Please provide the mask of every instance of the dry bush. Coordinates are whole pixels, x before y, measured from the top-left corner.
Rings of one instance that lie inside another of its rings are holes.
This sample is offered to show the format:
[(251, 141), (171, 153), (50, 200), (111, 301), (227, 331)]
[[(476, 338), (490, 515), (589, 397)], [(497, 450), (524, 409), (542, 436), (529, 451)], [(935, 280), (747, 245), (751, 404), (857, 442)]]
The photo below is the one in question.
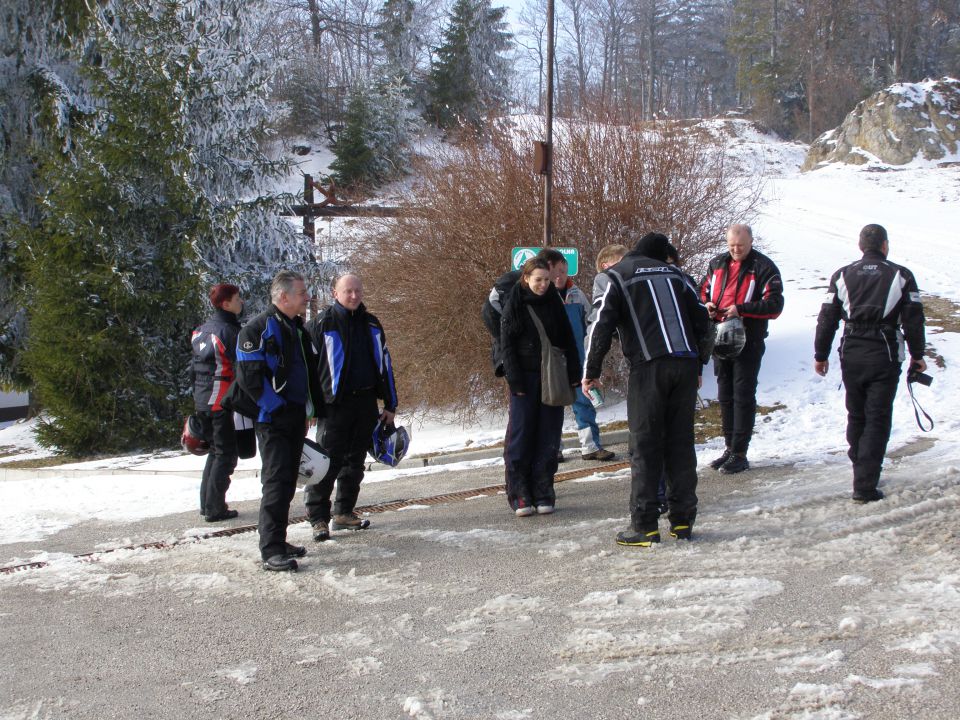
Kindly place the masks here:
[[(490, 360), (490, 338), (479, 314), (495, 278), (508, 270), (512, 247), (542, 244), (542, 179), (532, 172), (532, 141), (542, 138), (540, 128), (511, 124), (493, 128), (483, 137), (469, 137), (422, 162), (409, 202), (414, 211), (406, 217), (382, 222), (353, 259), (367, 286), (368, 306), (384, 321), (395, 365), (402, 406), (453, 410), (461, 420), (474, 419), (478, 410), (503, 403), (503, 383), (493, 376)], [(679, 124), (658, 123), (632, 127), (593, 123), (567, 124), (556, 133), (554, 189), (554, 245), (580, 248), (580, 271), (575, 281), (589, 293), (593, 281), (596, 252), (607, 243), (621, 242), (631, 247), (635, 238), (653, 229), (670, 235), (687, 261), (687, 270), (698, 277), (705, 258), (723, 244), (723, 227), (746, 218), (756, 204), (759, 183), (729, 176), (718, 148)]]

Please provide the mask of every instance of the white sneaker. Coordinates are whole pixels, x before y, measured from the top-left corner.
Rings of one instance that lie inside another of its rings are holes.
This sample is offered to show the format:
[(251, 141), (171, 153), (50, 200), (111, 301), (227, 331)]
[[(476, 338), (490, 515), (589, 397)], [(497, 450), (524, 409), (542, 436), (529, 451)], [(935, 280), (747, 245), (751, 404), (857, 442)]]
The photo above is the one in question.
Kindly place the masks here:
[(537, 505), (536, 510), (537, 514), (546, 515), (554, 513), (555, 509), (554, 505), (547, 505)]
[(525, 507), (520, 507), (515, 510), (516, 517), (529, 517), (535, 513), (534, 507), (530, 506), (523, 506)]

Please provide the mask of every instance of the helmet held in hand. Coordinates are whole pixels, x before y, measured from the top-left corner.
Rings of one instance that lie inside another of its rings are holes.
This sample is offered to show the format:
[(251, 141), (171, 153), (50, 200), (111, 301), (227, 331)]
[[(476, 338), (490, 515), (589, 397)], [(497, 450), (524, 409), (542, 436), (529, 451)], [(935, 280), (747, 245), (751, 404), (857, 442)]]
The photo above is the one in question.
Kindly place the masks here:
[(298, 474), (308, 485), (320, 482), (326, 474), (330, 465), (330, 460), (323, 450), (320, 445), (308, 438), (304, 438), (304, 442)]
[(737, 357), (744, 348), (746, 341), (746, 335), (741, 317), (732, 317), (716, 325), (716, 338), (712, 354), (721, 359), (732, 359)]
[(204, 438), (202, 423), (196, 415), (190, 415), (185, 418), (181, 439), (181, 445), (184, 450), (194, 455), (203, 456), (208, 454), (210, 450), (209, 444)]
[(372, 435), (372, 446), (370, 450), (371, 455), (378, 461), (395, 468), (406, 454), (409, 448), (410, 440), (410, 434), (405, 427), (395, 427), (393, 423), (385, 424), (381, 419), (377, 424)]

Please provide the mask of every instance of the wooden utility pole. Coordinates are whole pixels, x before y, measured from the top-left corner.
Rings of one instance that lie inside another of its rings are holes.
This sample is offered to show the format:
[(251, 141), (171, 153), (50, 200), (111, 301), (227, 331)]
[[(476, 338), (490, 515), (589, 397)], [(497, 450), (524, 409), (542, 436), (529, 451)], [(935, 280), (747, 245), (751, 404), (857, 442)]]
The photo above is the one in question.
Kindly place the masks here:
[(553, 145), (552, 141), (553, 133), (554, 47), (554, 0), (547, 0), (547, 17), (546, 112), (545, 162), (544, 185), (544, 213), (543, 246), (548, 248), (552, 243), (552, 190), (553, 168)]

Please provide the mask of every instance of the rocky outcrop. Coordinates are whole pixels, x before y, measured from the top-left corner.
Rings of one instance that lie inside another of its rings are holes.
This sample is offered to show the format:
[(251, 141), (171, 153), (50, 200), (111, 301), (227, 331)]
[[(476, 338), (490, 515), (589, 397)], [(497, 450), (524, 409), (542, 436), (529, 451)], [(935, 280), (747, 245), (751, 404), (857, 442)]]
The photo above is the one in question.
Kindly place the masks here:
[(862, 165), (872, 161), (892, 165), (903, 165), (920, 158), (930, 161), (955, 161), (960, 159), (960, 79), (946, 78), (920, 83), (901, 83), (893, 85), (865, 99), (846, 117), (841, 126), (818, 137), (810, 147), (802, 171), (814, 169), (824, 163), (839, 162)]

